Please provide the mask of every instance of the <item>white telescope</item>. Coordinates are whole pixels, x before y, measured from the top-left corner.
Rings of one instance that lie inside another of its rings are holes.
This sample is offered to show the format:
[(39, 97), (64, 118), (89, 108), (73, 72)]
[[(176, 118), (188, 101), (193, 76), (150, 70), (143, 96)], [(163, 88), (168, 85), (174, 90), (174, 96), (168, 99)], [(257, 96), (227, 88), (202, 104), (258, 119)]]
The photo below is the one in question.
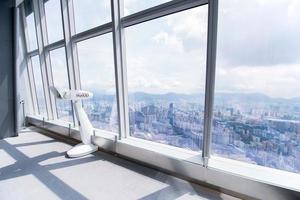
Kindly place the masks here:
[(66, 100), (72, 100), (74, 107), (76, 116), (79, 123), (80, 133), (82, 143), (78, 144), (68, 151), (67, 150), (67, 155), (70, 157), (80, 157), (91, 153), (97, 151), (97, 146), (92, 144), (91, 138), (93, 134), (94, 129), (86, 113), (83, 108), (81, 103), (80, 100), (88, 99), (93, 97), (93, 94), (90, 92), (78, 90), (60, 89), (59, 89), (55, 87), (50, 87), (50, 89), (56, 98)]

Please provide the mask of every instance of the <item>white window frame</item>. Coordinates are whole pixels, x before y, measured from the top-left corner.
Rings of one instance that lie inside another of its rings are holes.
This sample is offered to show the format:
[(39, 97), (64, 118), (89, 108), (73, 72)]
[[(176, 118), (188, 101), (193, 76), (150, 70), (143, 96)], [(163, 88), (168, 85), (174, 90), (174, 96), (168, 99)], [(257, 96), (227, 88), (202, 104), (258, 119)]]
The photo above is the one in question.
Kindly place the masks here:
[[(38, 44), (38, 50), (28, 51), (26, 45), (27, 64), (34, 114), (26, 116), (31, 124), (41, 126), (41, 120), (37, 115), (37, 101), (30, 58), (38, 54), (41, 61), (42, 76), (47, 110), (47, 119), (43, 119), (42, 127), (80, 140), (77, 125), (75, 119), (73, 125), (57, 120), (56, 105), (53, 95), (49, 92), (49, 87), (53, 82), (49, 52), (58, 48), (65, 47), (70, 89), (81, 89), (80, 75), (76, 43), (85, 40), (111, 32), (114, 38), (112, 42), (114, 55), (116, 91), (118, 108), (119, 130), (117, 134), (95, 128), (94, 142), (103, 148), (168, 171), (194, 179), (232, 191), (238, 191), (245, 195), (260, 198), (271, 198), (270, 193), (275, 197), (280, 193), (274, 191), (279, 188), (283, 190), (300, 191), (300, 175), (282, 171), (223, 158), (211, 156), (213, 108), (215, 81), (217, 34), (218, 10), (218, 0), (173, 0), (123, 17), (124, 0), (111, 0), (111, 11), (112, 21), (76, 34), (73, 5), (73, 0), (60, 0), (64, 38), (52, 44), (48, 44), (44, 5), (44, 0), (32, 0), (34, 9)], [(131, 26), (202, 5), (208, 5), (208, 21), (206, 72), (204, 115), (203, 148), (201, 152), (194, 152), (179, 148), (131, 137), (129, 131), (128, 91), (127, 84), (125, 39), (124, 28)], [(24, 4), (20, 4), (18, 8), (21, 10), (24, 34), (25, 39), (28, 40), (27, 26), (25, 17)], [(279, 184), (281, 176), (289, 177), (293, 174), (294, 182)], [(228, 181), (218, 180), (218, 177), (231, 179)], [(254, 187), (245, 188), (242, 184), (248, 184)], [(233, 171), (230, 166), (239, 170)], [(260, 189), (260, 194), (254, 191)], [(73, 120), (76, 117), (73, 111)]]
[[(208, 25), (207, 48), (206, 77), (204, 115), (203, 145), (202, 154), (203, 165), (207, 168), (210, 155), (211, 134), (214, 86), (216, 51), (217, 24), (218, 10), (218, 0), (173, 0), (135, 13), (127, 16), (123, 17), (124, 4), (123, 0), (111, 0), (111, 11), (112, 21), (98, 26), (94, 28), (75, 34), (75, 23), (73, 5), (73, 0), (60, 0), (64, 34), (64, 38), (51, 44), (48, 43), (46, 22), (44, 4), (44, 0), (32, 0), (36, 25), (38, 49), (27, 53), (27, 57), (35, 55), (39, 55), (41, 66), (44, 90), (46, 102), (48, 120), (57, 120), (56, 101), (48, 86), (53, 85), (53, 81), (50, 58), (50, 51), (65, 46), (68, 72), (68, 77), (71, 89), (81, 89), (81, 84), (77, 48), (76, 43), (85, 40), (108, 33), (113, 33), (113, 43), (115, 70), (116, 93), (117, 97), (119, 129), (118, 137), (120, 140), (125, 138), (134, 139), (129, 132), (129, 119), (128, 96), (126, 65), (126, 58), (125, 39), (124, 28), (165, 16), (173, 14), (199, 6), (208, 5)], [(26, 40), (28, 39), (27, 34), (26, 20), (24, 18), (24, 28)], [(29, 81), (32, 74), (30, 64), (28, 61), (29, 77)], [(36, 95), (32, 95), (33, 102), (37, 101)], [(96, 129), (95, 132), (107, 132), (105, 131)], [(25, 6), (21, 3), (21, 10)], [(73, 119), (75, 127), (77, 124)], [(74, 112), (73, 117), (75, 120)]]

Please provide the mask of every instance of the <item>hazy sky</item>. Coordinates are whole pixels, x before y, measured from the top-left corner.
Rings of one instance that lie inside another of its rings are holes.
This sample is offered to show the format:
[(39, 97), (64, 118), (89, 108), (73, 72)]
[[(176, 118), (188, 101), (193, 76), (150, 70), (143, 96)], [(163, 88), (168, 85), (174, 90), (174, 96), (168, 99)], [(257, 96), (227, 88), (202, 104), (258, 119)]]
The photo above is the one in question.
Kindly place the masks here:
[[(219, 0), (219, 13), (218, 40), (216, 90), (228, 92), (257, 92), (276, 97), (291, 97), (300, 96), (300, 42), (299, 38), (300, 32), (300, 0)], [(134, 26), (125, 30), (128, 84), (130, 92), (135, 91), (140, 91), (157, 93), (174, 92), (188, 93), (203, 92), (205, 81), (207, 6), (204, 6)], [(114, 77), (112, 43), (111, 33), (78, 44), (80, 68), (84, 69), (82, 76), (82, 82), (87, 88), (96, 89), (110, 93), (114, 91)], [(89, 0), (74, 0), (75, 19), (77, 32), (111, 21), (110, 6), (109, 1)], [(124, 0), (124, 11), (125, 15), (156, 5), (167, 0), (155, 1)], [(49, 27), (57, 27), (62, 26), (57, 22), (61, 18), (57, 16), (47, 22)], [(50, 5), (47, 9), (57, 9), (56, 5)], [(49, 2), (59, 2), (59, 0), (50, 0)], [(57, 12), (49, 11), (50, 15)], [(57, 34), (62, 34), (58, 29)]]
[(218, 40), (217, 75), (216, 81), (217, 89), (222, 91), (253, 92), (258, 92), (277, 97), (291, 97), (300, 96), (300, 42), (299, 38), (300, 32), (300, 0), (252, 0), (248, 1), (234, 0), (220, 0), (220, 6)]
[(36, 31), (35, 26), (34, 15), (32, 14), (30, 14), (30, 15), (26, 17), (27, 26), (28, 34), (28, 40), (27, 49), (30, 51), (36, 49), (37, 49)]
[(48, 39), (49, 43), (52, 43), (57, 41), (63, 39), (63, 32), (62, 17), (61, 13), (60, 0), (50, 0), (45, 3), (45, 8), (46, 22), (48, 35)]

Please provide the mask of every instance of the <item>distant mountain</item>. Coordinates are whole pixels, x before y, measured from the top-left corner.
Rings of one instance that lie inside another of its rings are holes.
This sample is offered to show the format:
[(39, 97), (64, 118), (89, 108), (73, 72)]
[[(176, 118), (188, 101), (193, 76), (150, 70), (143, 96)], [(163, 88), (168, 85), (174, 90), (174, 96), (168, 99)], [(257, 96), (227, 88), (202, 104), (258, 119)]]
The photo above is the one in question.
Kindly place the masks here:
[(203, 101), (204, 95), (202, 94), (184, 94), (174, 93), (158, 94), (154, 94), (139, 92), (135, 92), (137, 93), (133, 93), (129, 94), (129, 100), (134, 101), (142, 101), (153, 102), (158, 100), (162, 101), (175, 102), (180, 102), (184, 101), (193, 102), (198, 102)]
[(250, 103), (253, 102), (267, 102), (271, 101), (271, 98), (266, 95), (258, 93), (245, 93), (247, 94), (239, 93), (216, 93), (215, 96), (215, 101), (216, 103), (227, 102), (246, 102)]
[(101, 92), (97, 93), (99, 92), (94, 92), (93, 94), (93, 98), (98, 100), (109, 101), (115, 101), (116, 97), (115, 95), (111, 94), (104, 94)]
[(296, 102), (300, 102), (300, 97), (293, 97), (295, 98), (291, 98), (290, 100)]
[(215, 102), (217, 103), (226, 102), (230, 102), (234, 103), (234, 102), (253, 103), (289, 103), (293, 104), (296, 103), (300, 103), (300, 97), (294, 98), (273, 98), (268, 96), (264, 94), (258, 93), (216, 93), (215, 96)]
[[(259, 93), (215, 93), (215, 103), (232, 103), (236, 102), (251, 103), (283, 103), (300, 104), (300, 97), (290, 98), (273, 98), (263, 94)], [(176, 93), (154, 94), (142, 92), (129, 93), (129, 101), (142, 101), (150, 103), (159, 101), (170, 102), (194, 102), (192, 103), (200, 102), (204, 102), (204, 98), (205, 98), (204, 94), (199, 93), (197, 94), (186, 94)], [(100, 100), (115, 101), (116, 96), (112, 94), (104, 94), (100, 92), (98, 93), (94, 93), (94, 98)]]

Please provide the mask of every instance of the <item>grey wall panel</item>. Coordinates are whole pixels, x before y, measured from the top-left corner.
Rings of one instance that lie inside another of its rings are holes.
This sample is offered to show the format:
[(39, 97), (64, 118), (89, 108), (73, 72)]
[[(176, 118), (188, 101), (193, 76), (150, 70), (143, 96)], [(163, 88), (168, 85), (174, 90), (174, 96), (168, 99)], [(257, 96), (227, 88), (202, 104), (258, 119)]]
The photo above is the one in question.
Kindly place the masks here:
[(13, 43), (13, 1), (7, 0), (2, 0), (0, 3), (0, 139), (11, 136), (15, 136), (14, 123), (14, 74)]

